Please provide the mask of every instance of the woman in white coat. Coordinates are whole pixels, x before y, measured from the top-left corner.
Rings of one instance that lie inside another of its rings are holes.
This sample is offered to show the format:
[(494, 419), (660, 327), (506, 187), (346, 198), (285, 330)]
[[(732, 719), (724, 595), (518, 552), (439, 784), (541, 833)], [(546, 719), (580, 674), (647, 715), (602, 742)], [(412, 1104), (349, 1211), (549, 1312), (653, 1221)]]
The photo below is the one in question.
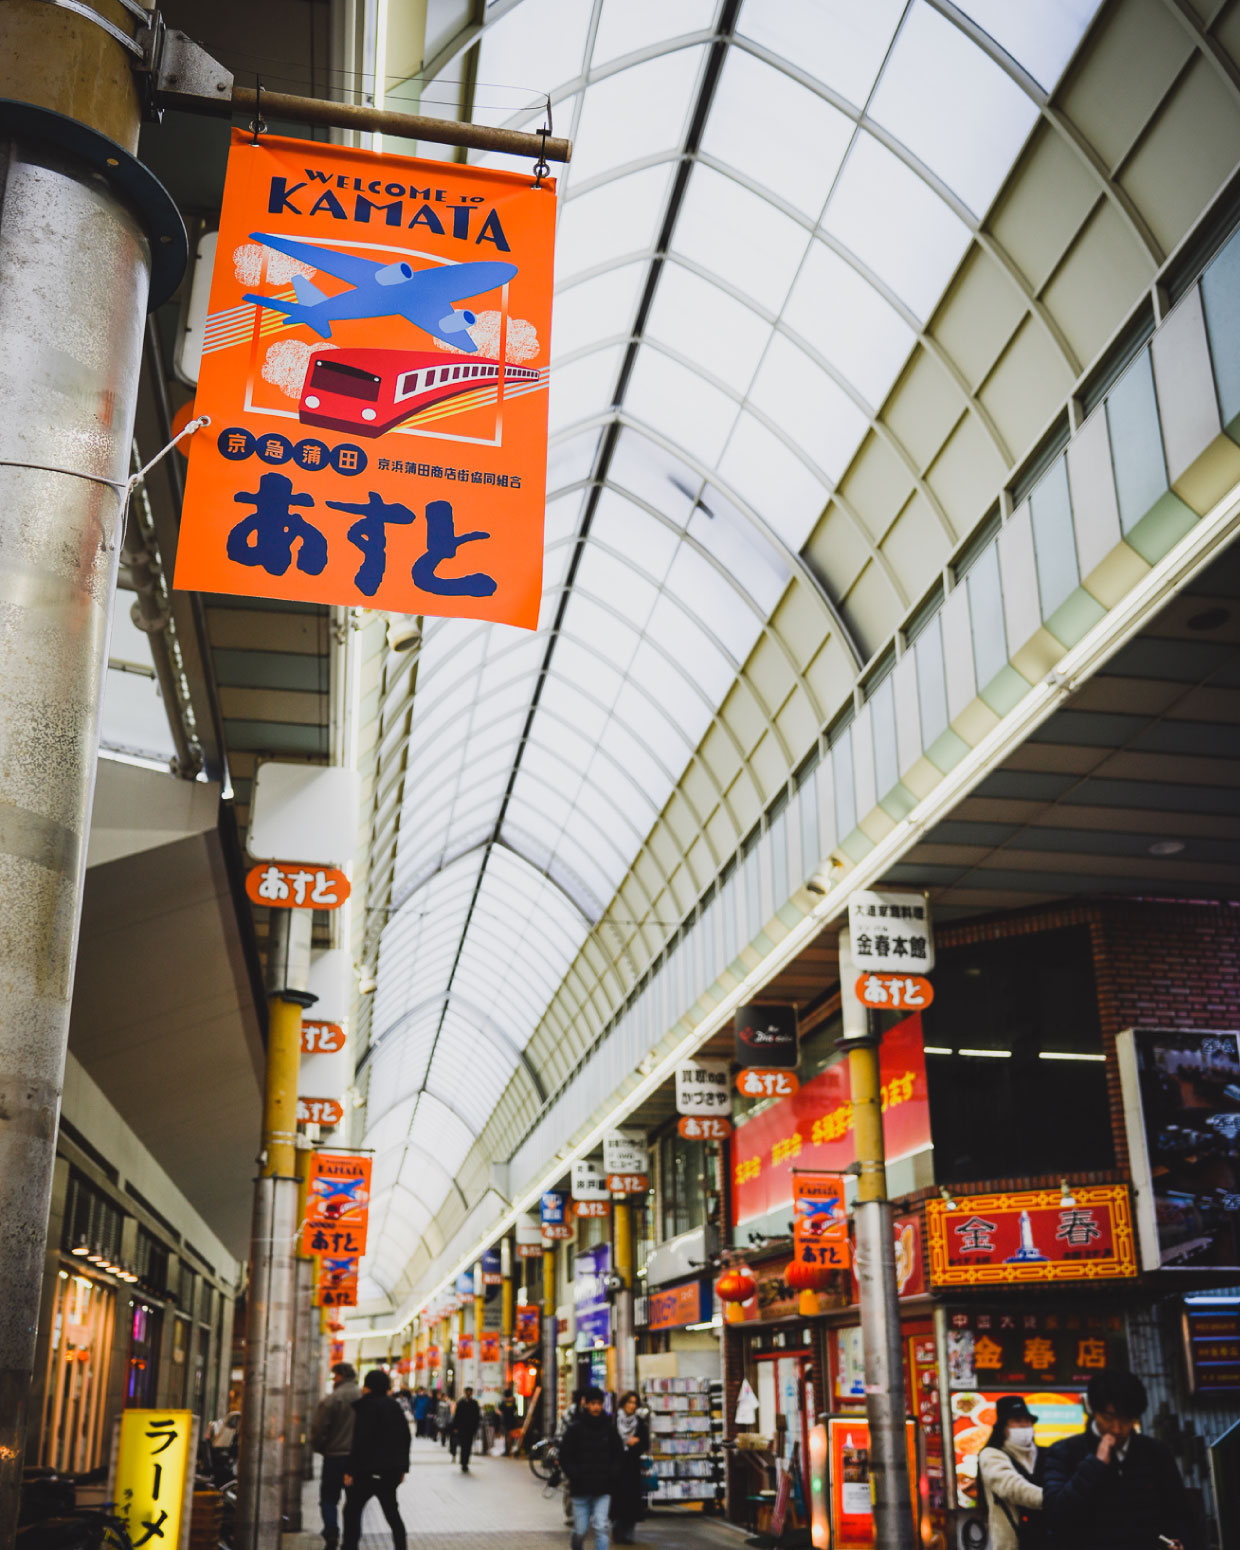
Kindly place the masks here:
[(996, 1402), (996, 1423), (988, 1441), (979, 1454), (979, 1504), (986, 1504), (991, 1550), (1033, 1550), (1041, 1543), (1042, 1475), (1043, 1456), (1034, 1439), (1035, 1416), (1030, 1413), (1023, 1398), (1008, 1394)]

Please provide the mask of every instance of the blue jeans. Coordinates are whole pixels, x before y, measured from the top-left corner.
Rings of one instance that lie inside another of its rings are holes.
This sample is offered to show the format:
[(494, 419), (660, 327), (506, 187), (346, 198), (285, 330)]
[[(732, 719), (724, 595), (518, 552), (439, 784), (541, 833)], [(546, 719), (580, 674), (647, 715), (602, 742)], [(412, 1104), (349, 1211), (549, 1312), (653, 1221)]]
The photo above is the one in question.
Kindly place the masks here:
[(595, 1539), (595, 1550), (609, 1550), (609, 1522), (610, 1494), (591, 1497), (572, 1497), (574, 1535), (583, 1539), (588, 1530), (593, 1527)]
[(338, 1507), (339, 1498), (344, 1489), (343, 1479), (348, 1463), (348, 1455), (323, 1455), (319, 1497), (325, 1535), (336, 1538), (339, 1532)]

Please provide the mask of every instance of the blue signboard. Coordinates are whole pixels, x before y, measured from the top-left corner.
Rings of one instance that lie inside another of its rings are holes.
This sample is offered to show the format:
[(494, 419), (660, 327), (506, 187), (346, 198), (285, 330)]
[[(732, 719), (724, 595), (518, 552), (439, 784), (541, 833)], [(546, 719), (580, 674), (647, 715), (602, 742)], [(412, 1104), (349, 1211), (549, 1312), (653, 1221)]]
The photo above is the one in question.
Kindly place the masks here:
[(569, 1195), (567, 1191), (547, 1191), (541, 1195), (541, 1220), (544, 1225), (561, 1225), (567, 1221)]
[(608, 1301), (607, 1281), (611, 1268), (611, 1249), (609, 1244), (600, 1244), (576, 1253), (574, 1264), (574, 1301), (576, 1316), (576, 1345), (579, 1350), (591, 1349), (600, 1343), (605, 1346), (611, 1344), (611, 1308)]

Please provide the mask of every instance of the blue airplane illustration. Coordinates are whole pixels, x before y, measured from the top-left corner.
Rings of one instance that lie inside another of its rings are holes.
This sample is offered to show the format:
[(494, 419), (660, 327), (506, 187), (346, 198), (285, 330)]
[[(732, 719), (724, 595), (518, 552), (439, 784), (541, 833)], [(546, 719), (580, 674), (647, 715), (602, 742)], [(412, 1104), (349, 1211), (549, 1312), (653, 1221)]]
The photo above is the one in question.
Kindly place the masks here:
[(478, 349), (466, 330), (476, 321), (473, 312), (453, 309), (452, 303), (497, 289), (519, 273), (515, 265), (498, 262), (472, 262), (416, 270), (404, 260), (385, 265), (371, 260), (269, 234), (254, 232), (250, 237), (264, 245), (349, 283), (354, 289), (330, 297), (303, 275), (293, 275), (295, 303), (246, 293), (244, 300), (283, 313), (287, 324), (304, 324), (328, 340), (333, 322), (400, 315), (427, 333), (469, 354)]

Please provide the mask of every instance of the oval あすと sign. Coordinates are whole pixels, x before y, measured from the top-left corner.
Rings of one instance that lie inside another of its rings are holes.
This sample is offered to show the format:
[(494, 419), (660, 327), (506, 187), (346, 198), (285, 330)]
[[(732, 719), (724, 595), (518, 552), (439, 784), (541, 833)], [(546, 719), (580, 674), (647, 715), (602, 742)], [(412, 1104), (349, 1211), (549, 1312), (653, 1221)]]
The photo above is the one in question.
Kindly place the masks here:
[(246, 891), (250, 901), (271, 907), (331, 910), (339, 908), (350, 896), (351, 889), (349, 881), (343, 872), (337, 868), (271, 862), (254, 866), (246, 875)]
[(736, 1088), (743, 1096), (761, 1098), (792, 1096), (799, 1091), (800, 1085), (797, 1075), (793, 1071), (778, 1069), (751, 1068), (739, 1072), (736, 1078)]
[(934, 998), (932, 983), (924, 976), (875, 972), (859, 975), (855, 985), (855, 993), (859, 1001), (867, 1008), (903, 1011), (923, 1010), (932, 1004)]

